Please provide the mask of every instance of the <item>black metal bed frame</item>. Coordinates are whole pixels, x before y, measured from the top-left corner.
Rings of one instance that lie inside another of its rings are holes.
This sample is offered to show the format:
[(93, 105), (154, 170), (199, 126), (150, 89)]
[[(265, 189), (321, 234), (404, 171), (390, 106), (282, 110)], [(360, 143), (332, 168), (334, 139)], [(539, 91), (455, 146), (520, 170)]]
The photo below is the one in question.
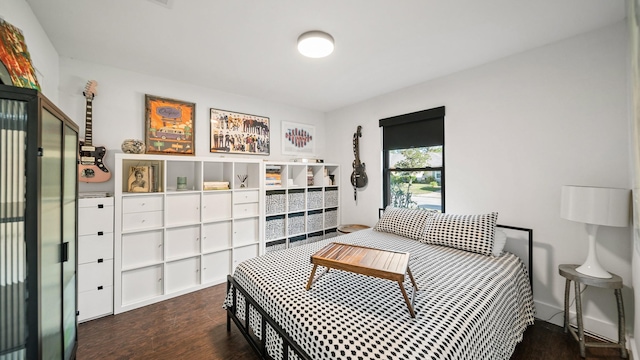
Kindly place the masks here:
[[(266, 322), (270, 325), (275, 332), (279, 335), (283, 342), (282, 349), (284, 360), (288, 360), (289, 350), (293, 350), (299, 359), (308, 360), (314, 360), (296, 343), (295, 343), (282, 327), (275, 322), (257, 303), (235, 280), (232, 275), (227, 275), (227, 295), (233, 285), (234, 290), (232, 306), (227, 308), (227, 331), (231, 331), (230, 322), (231, 318), (242, 334), (257, 354), (263, 359), (274, 359), (268, 353), (266, 347)], [(250, 304), (261, 316), (261, 330), (262, 340), (257, 337), (250, 328)], [(235, 291), (239, 291), (243, 295), (245, 302), (245, 314), (244, 325), (242, 320), (238, 318), (234, 311), (237, 309), (237, 298)]]
[[(289, 335), (280, 325), (275, 322), (271, 317), (236, 281), (232, 275), (227, 275), (227, 295), (233, 286), (234, 291), (232, 297), (232, 305), (227, 307), (227, 332), (231, 331), (231, 319), (234, 322), (247, 341), (258, 355), (263, 359), (271, 360), (275, 359), (269, 355), (266, 347), (267, 323), (275, 331), (282, 341), (282, 350), (283, 360), (289, 360), (289, 349), (300, 359), (305, 360), (313, 360)], [(528, 272), (530, 284), (533, 290), (532, 275), (533, 271), (532, 264), (533, 234), (533, 229), (498, 224), (497, 227), (514, 230), (528, 232)], [(258, 338), (251, 329), (250, 324), (250, 306), (260, 314), (261, 318), (261, 331), (262, 339)], [(239, 318), (236, 314), (238, 297), (236, 291), (240, 292), (244, 299), (244, 308), (245, 312), (244, 321)]]

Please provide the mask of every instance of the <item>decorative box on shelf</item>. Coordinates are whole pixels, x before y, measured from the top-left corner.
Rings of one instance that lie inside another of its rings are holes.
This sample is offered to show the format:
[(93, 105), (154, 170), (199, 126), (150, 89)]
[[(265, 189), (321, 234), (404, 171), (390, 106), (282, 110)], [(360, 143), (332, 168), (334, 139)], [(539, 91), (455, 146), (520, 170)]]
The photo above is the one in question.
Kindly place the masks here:
[(227, 181), (207, 181), (203, 182), (203, 190), (229, 190), (229, 182)]
[(288, 211), (299, 211), (304, 210), (306, 205), (305, 202), (305, 189), (293, 189), (289, 190), (288, 197)]
[(268, 190), (265, 200), (265, 209), (266, 215), (278, 214), (286, 212), (286, 190)]

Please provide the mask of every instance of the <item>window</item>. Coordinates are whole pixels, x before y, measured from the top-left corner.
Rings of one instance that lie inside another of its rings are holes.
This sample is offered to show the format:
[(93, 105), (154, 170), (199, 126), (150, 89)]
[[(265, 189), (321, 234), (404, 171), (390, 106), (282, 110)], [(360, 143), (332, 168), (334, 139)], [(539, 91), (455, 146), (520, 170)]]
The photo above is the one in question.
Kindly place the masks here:
[(443, 212), (445, 207), (444, 188), (445, 184), (444, 157), (444, 121), (445, 107), (431, 109), (380, 120), (379, 124), (383, 129), (383, 198), (384, 206), (391, 205), (396, 207), (433, 209)]

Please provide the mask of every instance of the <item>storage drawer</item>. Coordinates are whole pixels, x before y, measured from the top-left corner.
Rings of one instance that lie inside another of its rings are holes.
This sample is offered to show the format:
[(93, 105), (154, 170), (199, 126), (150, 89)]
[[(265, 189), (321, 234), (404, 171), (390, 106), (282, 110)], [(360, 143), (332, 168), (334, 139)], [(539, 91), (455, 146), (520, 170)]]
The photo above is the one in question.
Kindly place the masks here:
[(122, 225), (122, 230), (126, 231), (142, 229), (150, 229), (160, 227), (163, 225), (163, 211), (153, 211), (151, 212), (143, 212), (123, 214)]
[(163, 229), (153, 231), (132, 233), (122, 235), (121, 250), (122, 254), (121, 261), (122, 268), (127, 268), (143, 266), (151, 264), (155, 264), (163, 261), (164, 256), (163, 235)]
[(113, 221), (114, 215), (113, 198), (97, 198), (95, 199), (79, 199), (78, 206), (78, 235), (80, 236), (84, 235), (97, 234), (98, 231), (107, 232), (113, 232)]
[(165, 250), (167, 259), (171, 259), (182, 258), (188, 256), (196, 256), (200, 254), (200, 225), (190, 226), (166, 229)]
[(80, 208), (88, 208), (99, 207), (99, 205), (108, 206), (114, 207), (114, 198), (112, 197), (87, 198), (82, 198), (82, 193), (79, 193), (78, 206)]
[(234, 247), (247, 245), (257, 243), (259, 242), (259, 218), (255, 217), (251, 218), (240, 219), (234, 220), (233, 229), (233, 245)]
[(86, 291), (95, 290), (100, 287), (111, 286), (113, 285), (113, 260), (105, 260), (102, 262), (96, 262), (78, 265), (78, 292), (80, 293)]
[(122, 212), (126, 214), (129, 213), (145, 212), (154, 211), (159, 211), (163, 210), (163, 196), (138, 196), (134, 197), (123, 197), (122, 208), (123, 206)]
[(163, 294), (163, 265), (156, 265), (122, 272), (121, 274), (122, 300), (123, 307), (132, 304), (154, 298)]
[(249, 203), (258, 202), (259, 196), (259, 191), (257, 190), (252, 190), (250, 191), (238, 191), (234, 192), (234, 204)]
[(189, 193), (185, 194), (172, 194), (167, 197), (167, 210), (166, 208), (167, 218), (167, 226), (191, 224), (199, 223), (201, 218), (200, 207), (200, 194), (196, 193)]
[(232, 216), (232, 196), (231, 192), (223, 191), (225, 192), (214, 192), (204, 193), (202, 197), (202, 221), (211, 221), (225, 219), (230, 219)]
[(113, 233), (105, 233), (101, 235), (98, 234), (79, 236), (78, 241), (78, 264), (82, 264), (90, 262), (95, 262), (99, 259), (113, 259)]
[(246, 204), (238, 204), (234, 205), (234, 209), (233, 214), (234, 217), (238, 217), (257, 216), (259, 213), (259, 208), (258, 203), (248, 203)]
[(81, 322), (102, 316), (113, 314), (113, 286), (105, 286), (101, 289), (96, 289), (84, 292), (78, 294), (78, 311), (79, 309), (78, 321)]

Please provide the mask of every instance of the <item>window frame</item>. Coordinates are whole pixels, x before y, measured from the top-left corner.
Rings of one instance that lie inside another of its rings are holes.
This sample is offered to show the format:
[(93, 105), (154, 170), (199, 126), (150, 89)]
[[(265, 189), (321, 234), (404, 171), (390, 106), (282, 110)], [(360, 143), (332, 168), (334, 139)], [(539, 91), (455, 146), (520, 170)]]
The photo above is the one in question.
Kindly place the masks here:
[[(383, 209), (391, 203), (391, 192), (390, 190), (391, 176), (392, 172), (405, 171), (409, 172), (414, 171), (440, 171), (441, 179), (441, 211), (445, 213), (445, 188), (446, 184), (445, 161), (444, 121), (445, 113), (445, 106), (416, 112), (383, 119), (379, 120), (379, 125), (382, 129), (382, 137), (383, 141), (382, 152), (383, 162), (382, 166), (383, 184)], [(390, 126), (397, 126), (401, 127), (405, 124), (411, 124), (415, 126), (418, 122), (425, 124), (428, 127), (431, 121), (437, 121), (441, 122), (441, 133), (431, 137), (431, 141), (439, 142), (439, 144), (433, 144), (429, 145), (408, 143), (408, 146), (400, 147), (396, 143), (391, 149), (385, 142), (385, 127)], [(442, 146), (442, 163), (440, 167), (408, 168), (396, 168), (390, 169), (389, 164), (390, 159), (389, 152), (394, 150), (425, 147), (430, 147), (433, 146)]]

